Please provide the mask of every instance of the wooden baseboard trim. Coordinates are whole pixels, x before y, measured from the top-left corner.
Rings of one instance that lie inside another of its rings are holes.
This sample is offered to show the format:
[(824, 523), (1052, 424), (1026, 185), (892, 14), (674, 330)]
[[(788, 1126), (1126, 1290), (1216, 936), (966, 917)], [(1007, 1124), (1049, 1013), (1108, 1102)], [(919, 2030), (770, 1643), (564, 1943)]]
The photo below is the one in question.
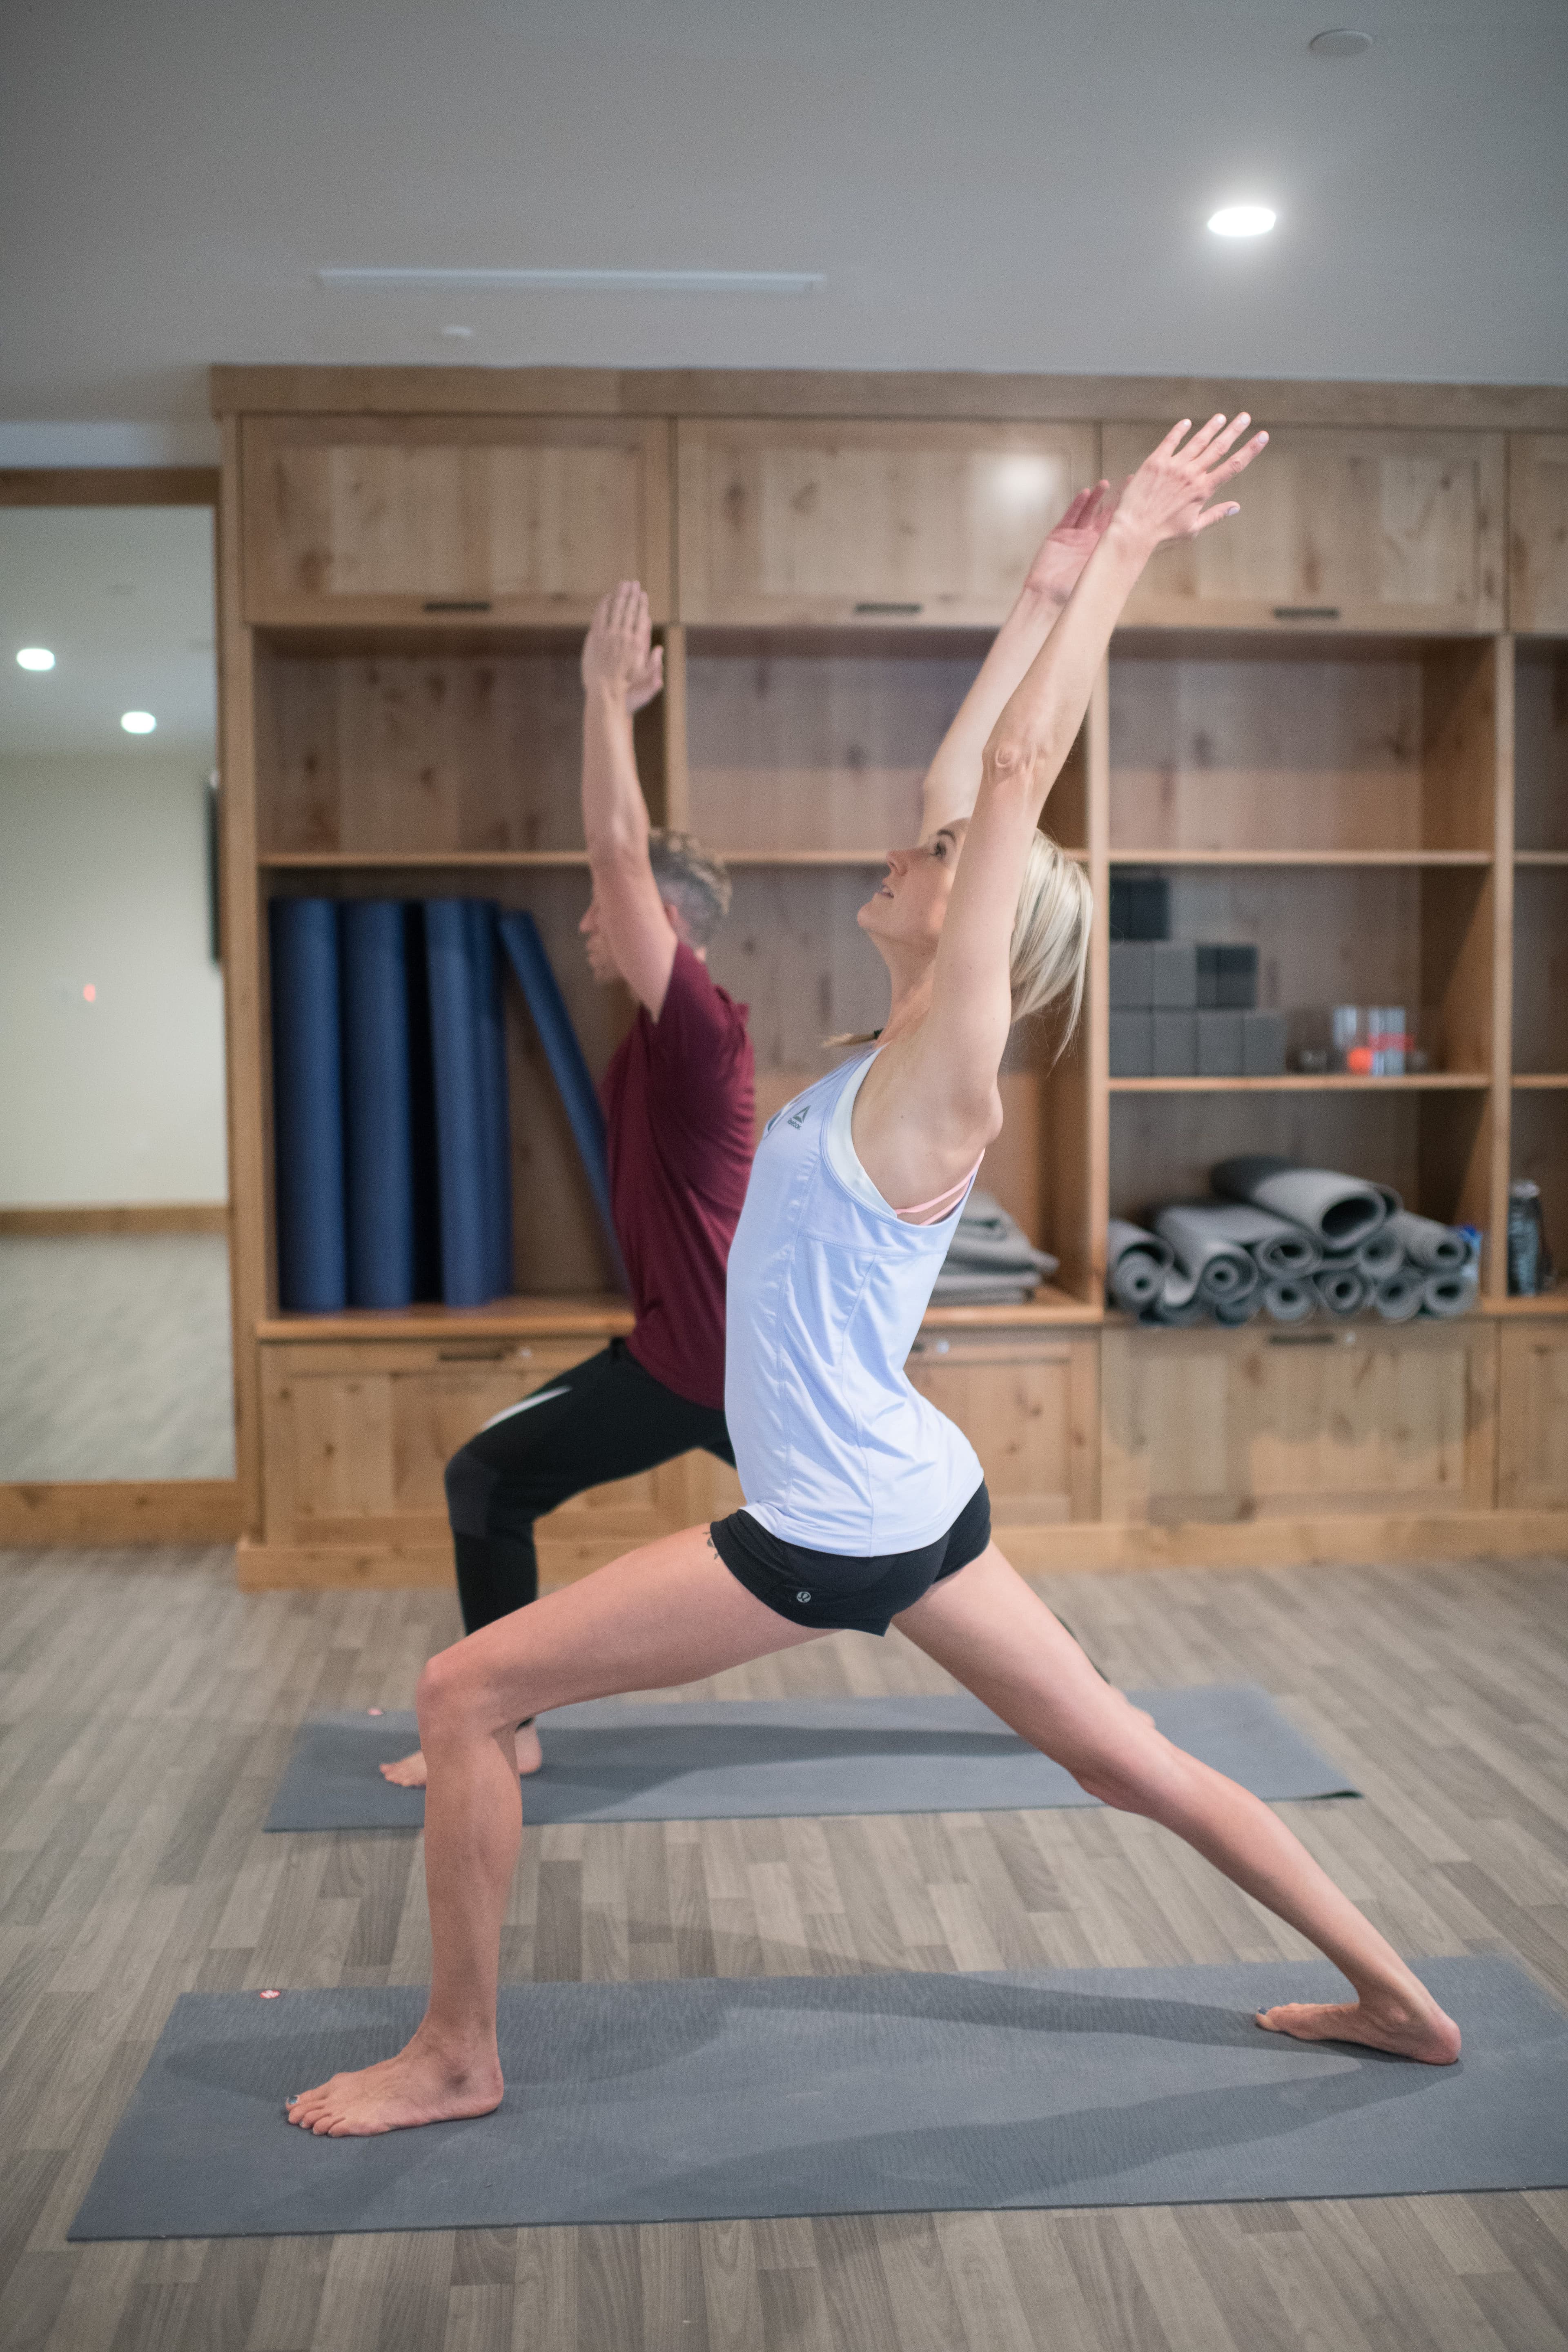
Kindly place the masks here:
[(1415, 1515), (1321, 1516), (1304, 1519), (1256, 1519), (1243, 1523), (1187, 1522), (1157, 1526), (1068, 1522), (1044, 1528), (995, 1528), (995, 1539), (1021, 1571), (1156, 1567), (1245, 1568), (1353, 1564), (1447, 1559), (1518, 1558), (1568, 1553), (1568, 1512), (1519, 1510)]
[(47, 1482), (0, 1485), (0, 1548), (14, 1549), (143, 1545), (206, 1545), (232, 1543), (241, 1531), (242, 1515), (238, 1485), (235, 1480), (173, 1480), (160, 1481)]
[[(1568, 1512), (1508, 1511), (1399, 1517), (1393, 1515), (1151, 1527), (1084, 1523), (994, 1528), (995, 1540), (1016, 1567), (1025, 1573), (1161, 1567), (1232, 1569), (1568, 1555)], [(237, 1549), (237, 1580), (242, 1589), (334, 1588), (381, 1590), (449, 1585), (453, 1575), (450, 1544), (418, 1544), (397, 1549), (368, 1545), (274, 1546), (242, 1538)], [(541, 1589), (554, 1589), (591, 1573), (632, 1548), (625, 1539), (540, 1540)]]
[(94, 1234), (226, 1234), (230, 1213), (226, 1203), (180, 1203), (176, 1202), (87, 1206), (0, 1207), (0, 1236), (51, 1237)]

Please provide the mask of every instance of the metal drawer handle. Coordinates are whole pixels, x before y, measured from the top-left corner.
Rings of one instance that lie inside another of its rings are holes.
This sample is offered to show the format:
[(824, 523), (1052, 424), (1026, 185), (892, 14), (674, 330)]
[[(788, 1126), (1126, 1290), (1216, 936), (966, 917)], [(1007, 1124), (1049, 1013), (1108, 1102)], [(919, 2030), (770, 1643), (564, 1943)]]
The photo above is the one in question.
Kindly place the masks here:
[(1341, 608), (1334, 606), (1300, 606), (1280, 605), (1273, 608), (1273, 616), (1279, 621), (1338, 621), (1341, 617)]
[(1267, 1343), (1272, 1347), (1292, 1349), (1342, 1346), (1351, 1347), (1356, 1345), (1356, 1334), (1352, 1331), (1321, 1331), (1303, 1333), (1270, 1333)]
[(893, 615), (903, 616), (917, 615), (923, 611), (923, 604), (919, 602), (859, 601), (852, 607), (857, 615)]
[(497, 1362), (504, 1360), (509, 1351), (503, 1344), (486, 1349), (442, 1349), (437, 1350), (437, 1360), (443, 1362)]
[(491, 599), (475, 599), (471, 600), (426, 600), (421, 608), (426, 613), (468, 612), (486, 613), (491, 611)]

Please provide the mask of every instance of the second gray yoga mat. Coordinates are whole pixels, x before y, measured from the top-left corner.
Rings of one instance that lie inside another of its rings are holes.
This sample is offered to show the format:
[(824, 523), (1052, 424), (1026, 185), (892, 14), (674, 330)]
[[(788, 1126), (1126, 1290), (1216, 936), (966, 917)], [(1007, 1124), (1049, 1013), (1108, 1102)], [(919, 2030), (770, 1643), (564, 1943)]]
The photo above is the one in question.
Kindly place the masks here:
[[(963, 1695), (776, 1702), (633, 1703), (611, 1700), (562, 1708), (540, 1720), (546, 1768), (524, 1784), (524, 1817), (531, 1823), (1053, 1809), (1095, 1803), (1068, 1774), (1016, 1736), (976, 1698)], [(409, 1828), (423, 1824), (423, 1791), (392, 1788), (375, 1768), (418, 1744), (413, 1714), (340, 1714), (304, 1724), (266, 1825), (269, 1831)], [(1354, 1794), (1352, 1784), (1289, 1724), (1267, 1693), (1254, 1685), (1132, 1692), (1170, 1739), (1268, 1801)]]
[(503, 1986), (498, 2023), (507, 2096), (491, 2116), (370, 2138), (313, 2138), (285, 2122), (287, 2096), (395, 2052), (422, 2015), (421, 1987), (182, 1995), (68, 2234), (72, 2241), (427, 2230), (810, 2215), (1268, 2200), (1550, 2188), (1568, 2184), (1568, 2020), (1510, 1959), (1485, 1957), (1424, 1960), (1418, 1969), (1466, 2036), (1462, 2063), (1441, 2070), (1345, 2045), (1303, 2044), (1265, 2033), (1251, 2020), (1260, 2004), (1343, 1996), (1345, 1985), (1327, 1961), (1111, 1969)]

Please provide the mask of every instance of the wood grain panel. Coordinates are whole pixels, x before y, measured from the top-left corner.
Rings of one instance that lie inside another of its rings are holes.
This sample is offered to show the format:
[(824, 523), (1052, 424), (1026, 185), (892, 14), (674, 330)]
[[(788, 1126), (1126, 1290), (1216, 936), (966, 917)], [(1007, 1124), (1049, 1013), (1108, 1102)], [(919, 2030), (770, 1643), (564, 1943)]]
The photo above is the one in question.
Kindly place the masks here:
[[(1163, 550), (1129, 602), (1129, 622), (1167, 625), (1263, 626), (1486, 632), (1503, 626), (1505, 446), (1501, 434), (1415, 432), (1290, 425), (1273, 432), (1267, 455), (1237, 487), (1240, 517), (1179, 547)], [(1133, 468), (1167, 430), (1165, 423), (1104, 425), (1103, 468), (1113, 479)], [(1268, 403), (1255, 402), (1264, 422)]]
[(1514, 435), (1510, 441), (1510, 626), (1517, 632), (1568, 634), (1568, 432)]
[(1516, 640), (1516, 835), (1517, 851), (1568, 853), (1568, 645), (1549, 641)]
[(477, 611), (496, 621), (586, 623), (597, 598), (620, 577), (643, 579), (657, 619), (669, 618), (668, 435), (664, 425), (587, 417), (401, 418), (251, 416), (245, 421), (246, 618), (254, 624), (400, 622), (471, 626)]
[(1494, 1498), (1496, 1328), (1484, 1321), (1296, 1332), (1193, 1330), (1145, 1332), (1108, 1328), (1103, 1337), (1101, 1495), (1105, 1517), (1128, 1522), (1233, 1521), (1385, 1507), (1394, 1496), (1412, 1513), (1487, 1509)]
[(1519, 869), (1514, 876), (1513, 1068), (1518, 1074), (1568, 1073), (1568, 866)]
[(1075, 1337), (1025, 1333), (947, 1333), (921, 1336), (908, 1364), (914, 1387), (967, 1433), (982, 1459), (995, 1524), (1014, 1528), (1094, 1517), (1098, 1501), (1098, 1340), (1092, 1334)]
[(1006, 614), (1037, 547), (1077, 489), (1096, 476), (1097, 446), (1094, 427), (891, 422), (811, 424), (769, 421), (681, 422), (678, 440), (680, 617), (691, 623), (886, 624), (892, 618), (911, 626), (997, 625)]
[(1542, 1319), (1501, 1326), (1500, 1336), (1498, 1499), (1502, 1508), (1568, 1510), (1568, 1321)]

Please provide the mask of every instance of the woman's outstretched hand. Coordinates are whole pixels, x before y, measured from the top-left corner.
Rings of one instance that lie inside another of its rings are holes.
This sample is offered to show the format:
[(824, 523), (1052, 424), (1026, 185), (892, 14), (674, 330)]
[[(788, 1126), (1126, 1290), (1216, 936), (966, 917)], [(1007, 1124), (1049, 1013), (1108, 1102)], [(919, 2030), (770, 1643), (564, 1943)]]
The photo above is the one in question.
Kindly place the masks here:
[(1030, 569), (1024, 587), (1064, 605), (1116, 508), (1107, 480), (1103, 479), (1076, 495), (1065, 513), (1039, 548)]
[(663, 687), (663, 647), (652, 646), (648, 597), (637, 582), (623, 582), (597, 605), (582, 653), (582, 678), (585, 689), (602, 688), (623, 696), (627, 712), (635, 713), (654, 698)]
[(1214, 524), (1240, 511), (1237, 502), (1210, 503), (1224, 486), (1240, 473), (1267, 445), (1268, 433), (1258, 433), (1238, 449), (1235, 446), (1252, 420), (1245, 411), (1228, 423), (1218, 415), (1193, 432), (1187, 419), (1178, 423), (1123, 485), (1112, 517), (1119, 537), (1132, 537), (1149, 551), (1168, 541), (1194, 537)]

